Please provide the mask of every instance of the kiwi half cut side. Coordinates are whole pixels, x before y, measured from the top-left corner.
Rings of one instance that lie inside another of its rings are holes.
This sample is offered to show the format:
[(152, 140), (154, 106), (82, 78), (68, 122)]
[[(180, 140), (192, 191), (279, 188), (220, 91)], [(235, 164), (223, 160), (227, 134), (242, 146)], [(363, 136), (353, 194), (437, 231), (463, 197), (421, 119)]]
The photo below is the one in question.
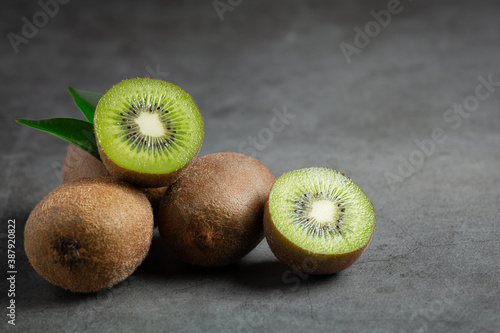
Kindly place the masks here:
[(145, 78), (136, 78), (122, 81), (114, 86), (104, 94), (97, 105), (94, 117), (94, 126), (100, 157), (112, 176), (141, 187), (162, 187), (170, 184), (180, 175), (179, 171), (189, 163), (197, 154), (201, 146), (204, 134), (204, 126), (202, 117), (196, 104), (189, 94), (179, 87), (171, 83), (155, 79)]
[(375, 226), (375, 212), (372, 204), (365, 194), (351, 179), (332, 169), (320, 167), (312, 167), (287, 172), (280, 176), (272, 187), (265, 212), (264, 227), (267, 241), (271, 249), (277, 258), (285, 264), (298, 270), (313, 274), (329, 274), (341, 271), (349, 267), (359, 258), (371, 239)]

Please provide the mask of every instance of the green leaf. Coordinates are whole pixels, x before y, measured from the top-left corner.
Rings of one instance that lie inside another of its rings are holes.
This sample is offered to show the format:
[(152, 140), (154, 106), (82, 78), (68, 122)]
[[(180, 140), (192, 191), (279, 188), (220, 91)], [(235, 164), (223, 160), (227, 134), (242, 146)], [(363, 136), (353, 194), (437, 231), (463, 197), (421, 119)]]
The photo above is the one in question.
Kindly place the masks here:
[(82, 112), (86, 118), (90, 123), (93, 123), (94, 113), (95, 113), (95, 109), (99, 101), (103, 94), (98, 93), (81, 90), (75, 89), (69, 86), (68, 89), (78, 107)]
[(17, 122), (30, 127), (49, 133), (87, 151), (99, 160), (101, 160), (99, 155), (93, 127), (92, 123), (82, 120), (70, 118), (51, 118), (53, 119), (32, 120), (20, 119), (16, 119)]

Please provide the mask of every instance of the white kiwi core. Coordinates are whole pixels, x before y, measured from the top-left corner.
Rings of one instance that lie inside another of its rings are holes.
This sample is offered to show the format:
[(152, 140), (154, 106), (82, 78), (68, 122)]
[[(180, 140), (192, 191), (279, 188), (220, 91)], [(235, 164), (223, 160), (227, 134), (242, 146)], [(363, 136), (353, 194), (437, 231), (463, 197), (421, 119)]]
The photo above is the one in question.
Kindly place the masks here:
[(331, 201), (325, 200), (321, 200), (317, 201), (313, 201), (311, 209), (309, 216), (317, 221), (320, 225), (328, 224), (339, 219), (340, 215), (339, 209), (335, 203)]
[(165, 129), (162, 123), (158, 114), (156, 113), (152, 113), (142, 112), (135, 120), (135, 121), (143, 135), (154, 137), (161, 137), (165, 135)]

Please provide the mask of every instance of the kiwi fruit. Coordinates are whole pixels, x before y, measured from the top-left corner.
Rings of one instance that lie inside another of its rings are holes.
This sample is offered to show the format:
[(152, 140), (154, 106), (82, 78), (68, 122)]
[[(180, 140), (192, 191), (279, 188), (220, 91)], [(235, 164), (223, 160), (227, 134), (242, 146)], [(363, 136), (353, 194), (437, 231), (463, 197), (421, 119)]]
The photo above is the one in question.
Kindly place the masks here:
[[(112, 177), (102, 162), (97, 159), (89, 153), (82, 149), (71, 144), (69, 144), (64, 159), (62, 170), (62, 178), (64, 183), (70, 182), (77, 179), (89, 177)], [(154, 213), (157, 212), (160, 202), (164, 195), (168, 187), (164, 186), (165, 187), (139, 188), (144, 193), (151, 203)]]
[(112, 177), (106, 168), (103, 163), (86, 151), (70, 143), (67, 148), (62, 167), (62, 174), (63, 184), (80, 178), (95, 177)]
[(170, 186), (162, 201), (156, 218), (161, 238), (167, 247), (180, 259), (190, 264), (204, 266), (224, 266), (235, 262), (247, 254), (260, 243), (264, 236), (263, 229), (263, 221), (264, 207), (275, 178), (271, 171), (261, 162), (254, 158), (240, 153), (225, 152), (208, 155), (195, 159), (178, 180)]
[(26, 223), (24, 234), (24, 245), (26, 254), (32, 266), (40, 275), (53, 284), (74, 292), (94, 292), (111, 287), (130, 276), (144, 259), (149, 250), (152, 240), (154, 219), (151, 205), (143, 192), (130, 185), (112, 178), (96, 177), (92, 178), (82, 178), (61, 185), (53, 190), (35, 206)]
[(176, 85), (160, 80), (148, 78), (137, 78), (121, 81), (106, 92), (99, 101), (94, 116), (94, 127), (100, 156), (105, 166), (113, 177), (141, 187), (161, 187), (169, 185), (180, 175), (180, 171), (197, 155), (201, 146), (204, 134), (203, 119), (196, 104), (189, 94)]
[(156, 214), (159, 208), (161, 201), (163, 198), (168, 188), (168, 186), (164, 186), (166, 187), (153, 188), (155, 187), (149, 188), (137, 188), (139, 189), (144, 193), (150, 202), (152, 206), (153, 210), (153, 213)]
[(277, 179), (270, 192), (269, 199), (265, 207), (264, 228), (267, 241), (271, 250), (280, 261), (296, 270), (312, 274), (330, 274), (342, 271), (352, 265), (361, 255), (372, 238), (375, 226), (375, 215), (373, 205), (361, 189), (348, 177), (332, 169), (320, 167), (312, 167), (286, 172)]

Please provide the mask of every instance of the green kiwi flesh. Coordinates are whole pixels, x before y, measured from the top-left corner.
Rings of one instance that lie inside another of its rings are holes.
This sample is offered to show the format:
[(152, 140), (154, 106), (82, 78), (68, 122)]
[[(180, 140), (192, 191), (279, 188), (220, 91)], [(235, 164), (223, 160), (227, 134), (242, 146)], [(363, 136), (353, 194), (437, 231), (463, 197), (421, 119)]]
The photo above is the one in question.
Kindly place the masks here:
[(94, 120), (94, 127), (100, 155), (103, 162), (112, 175), (135, 185), (146, 187), (161, 187), (173, 182), (180, 173), (177, 172), (189, 163), (197, 154), (201, 146), (204, 133), (202, 117), (194, 101), (189, 94), (179, 87), (171, 83), (155, 79), (145, 78), (136, 78), (122, 81), (114, 86), (104, 94), (97, 105)]
[(162, 201), (156, 218), (161, 237), (166, 246), (180, 259), (190, 264), (204, 266), (224, 266), (235, 262), (243, 257), (259, 244), (264, 237), (263, 226), (264, 207), (275, 178), (271, 171), (260, 161), (244, 154), (227, 152), (208, 155), (196, 159), (175, 183), (171, 185)]
[(375, 225), (375, 215), (373, 206), (365, 194), (351, 179), (332, 169), (317, 167), (288, 171), (277, 179), (271, 190), (266, 210), (265, 225), (267, 239), (273, 253), (282, 261), (290, 266), (300, 267), (305, 258), (316, 259), (316, 274), (322, 274), (333, 273), (344, 269), (351, 265), (361, 254), (371, 239)]
[(96, 178), (82, 178), (59, 186), (38, 203), (29, 216), (24, 230), (24, 245), (27, 256), (31, 264), (40, 275), (50, 282), (65, 289), (77, 292), (92, 292), (111, 287), (130, 276), (143, 260), (148, 252), (152, 241), (154, 220), (151, 206), (144, 193), (130, 185), (112, 178), (94, 177)]

